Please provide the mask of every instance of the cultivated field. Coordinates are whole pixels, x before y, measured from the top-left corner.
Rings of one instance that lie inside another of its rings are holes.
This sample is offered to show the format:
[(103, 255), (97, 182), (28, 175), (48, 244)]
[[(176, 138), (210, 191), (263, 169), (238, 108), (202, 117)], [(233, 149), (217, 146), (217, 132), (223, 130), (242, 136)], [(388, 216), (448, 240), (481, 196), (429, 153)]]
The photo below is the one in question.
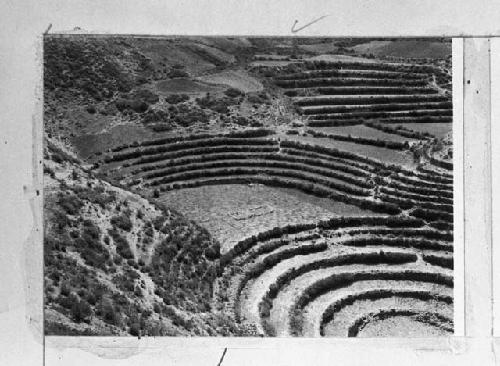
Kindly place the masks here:
[(278, 189), (262, 185), (227, 184), (229, 185), (221, 185), (205, 186), (175, 190), (162, 194), (160, 201), (166, 205), (180, 212), (184, 212), (187, 217), (200, 223), (222, 244), (221, 251), (223, 253), (229, 250), (239, 241), (245, 238), (276, 227), (307, 222), (315, 222), (319, 219), (325, 219), (334, 216), (371, 214), (370, 210), (364, 210), (354, 206), (326, 198), (318, 200), (314, 196), (303, 194), (292, 189)]
[(199, 77), (199, 80), (212, 84), (220, 84), (235, 88), (244, 92), (254, 92), (261, 91), (263, 87), (260, 81), (246, 73), (241, 71), (226, 71), (212, 74)]
[(46, 334), (124, 335), (278, 336), (328, 337), (445, 336), (453, 334), (453, 168), (450, 40), (411, 40), (247, 38), (124, 39), (52, 37), (45, 41), (45, 187)]

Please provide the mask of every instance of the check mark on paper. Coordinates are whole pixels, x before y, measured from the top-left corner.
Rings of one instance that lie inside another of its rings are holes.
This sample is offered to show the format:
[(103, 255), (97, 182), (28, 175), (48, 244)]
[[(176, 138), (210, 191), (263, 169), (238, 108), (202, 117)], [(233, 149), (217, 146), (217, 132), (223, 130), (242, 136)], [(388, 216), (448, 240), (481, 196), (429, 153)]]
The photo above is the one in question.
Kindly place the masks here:
[(310, 26), (315, 23), (316, 23), (325, 18), (329, 16), (330, 15), (324, 15), (320, 17), (298, 28), (295, 28), (298, 22), (298, 20), (295, 20), (294, 24), (292, 26), (291, 32), (294, 33), (296, 33)]

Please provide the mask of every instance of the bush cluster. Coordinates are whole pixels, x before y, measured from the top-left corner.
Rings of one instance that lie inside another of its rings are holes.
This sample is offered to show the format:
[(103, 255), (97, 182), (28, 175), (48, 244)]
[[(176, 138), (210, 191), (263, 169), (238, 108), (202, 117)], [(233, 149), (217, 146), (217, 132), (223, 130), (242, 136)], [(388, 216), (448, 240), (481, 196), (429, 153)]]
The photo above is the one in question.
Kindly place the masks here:
[[(179, 161), (171, 161), (164, 165), (170, 167), (165, 169), (155, 171), (144, 175), (142, 178), (147, 180), (160, 177), (162, 178), (182, 173), (189, 173), (193, 171), (223, 168), (235, 168), (239, 167), (244, 168), (257, 167), (293, 170), (303, 172), (308, 172), (325, 177), (333, 178), (352, 185), (359, 188), (371, 189), (374, 185), (365, 179), (352, 177), (338, 172), (341, 171), (349, 173), (356, 172), (358, 176), (365, 177), (352, 168), (333, 163), (310, 159), (301, 159), (284, 155), (277, 155), (251, 154), (247, 155), (233, 154), (210, 156), (205, 155), (196, 159), (186, 159)], [(152, 184), (170, 183), (172, 180), (162, 180)], [(306, 177), (314, 183), (319, 183), (320, 181), (313, 177)], [(359, 190), (356, 194), (364, 195)], [(326, 170), (317, 168), (328, 168)], [(177, 176), (173, 178), (177, 180)]]
[(371, 95), (382, 94), (388, 94), (403, 95), (410, 94), (414, 95), (419, 94), (421, 95), (438, 94), (438, 89), (434, 89), (429, 87), (387, 87), (382, 88), (374, 86), (367, 86), (351, 87), (346, 86), (342, 87), (319, 87), (314, 90), (321, 95), (362, 95), (367, 94)]
[(112, 217), (110, 221), (112, 225), (126, 231), (130, 231), (132, 228), (132, 223), (130, 219), (130, 212), (126, 212), (122, 214), (121, 215)]
[(238, 101), (233, 98), (226, 98), (228, 97), (220, 98), (216, 98), (207, 93), (207, 95), (201, 98), (196, 98), (196, 102), (198, 106), (205, 109), (209, 109), (215, 112), (223, 114), (227, 114), (230, 112), (229, 107), (238, 104)]
[(132, 144), (121, 145), (111, 149), (111, 152), (118, 152), (128, 148), (133, 147), (142, 146), (142, 147), (168, 144), (191, 141), (218, 137), (219, 138), (223, 137), (232, 138), (247, 138), (264, 137), (270, 135), (274, 133), (274, 131), (266, 129), (250, 129), (246, 130), (232, 132), (216, 134), (195, 134), (182, 136), (170, 137), (152, 140), (146, 140), (137, 145), (132, 143)]
[(344, 141), (353, 142), (359, 144), (369, 145), (374, 146), (397, 150), (404, 150), (410, 147), (407, 142), (402, 143), (402, 142), (384, 140), (376, 139), (365, 138), (354, 136), (348, 135), (330, 134), (314, 131), (316, 130), (307, 130), (306, 132), (314, 137), (326, 138), (339, 141)]
[(113, 240), (113, 241), (116, 246), (116, 250), (119, 255), (125, 259), (133, 259), (134, 257), (127, 239), (119, 233), (119, 231), (114, 228), (108, 230), (108, 233)]
[(433, 265), (436, 265), (445, 268), (453, 270), (454, 266), (453, 257), (451, 256), (443, 256), (431, 254), (425, 254), (424, 252), (423, 257), (424, 261)]
[(291, 88), (310, 88), (328, 86), (396, 86), (423, 87), (427, 85), (427, 81), (423, 79), (408, 80), (406, 79), (372, 79), (368, 78), (352, 79), (342, 77), (322, 78), (301, 79), (285, 80), (275, 80), (275, 84), (280, 87), (288, 89)]
[(426, 80), (429, 76), (421, 73), (399, 72), (378, 72), (374, 73), (373, 71), (365, 70), (345, 70), (338, 68), (340, 69), (327, 69), (307, 71), (307, 72), (294, 73), (278, 76), (274, 79), (279, 81), (286, 80), (307, 80), (315, 78), (329, 78), (333, 77), (356, 78), (381, 79), (417, 80)]
[[(249, 141), (241, 138), (223, 137), (214, 137), (216, 138), (211, 138), (196, 140), (174, 143), (161, 145), (154, 147), (139, 148), (132, 151), (121, 153), (117, 153), (110, 156), (106, 156), (105, 161), (107, 163), (137, 158), (142, 156), (155, 155), (167, 152), (173, 152), (183, 150), (205, 147), (222, 146), (229, 146), (248, 145)], [(275, 141), (263, 139), (251, 139), (251, 145), (276, 145)]]
[(402, 103), (408, 103), (409, 107), (416, 103), (433, 102), (445, 102), (451, 99), (447, 97), (438, 95), (403, 95), (390, 97), (384, 96), (371, 96), (363, 97), (359, 95), (355, 97), (345, 97), (341, 98), (333, 97), (325, 97), (303, 98), (295, 100), (295, 104), (299, 106), (334, 106), (357, 105), (368, 105)]
[(189, 96), (185, 94), (171, 94), (166, 97), (165, 96), (165, 101), (169, 103), (170, 104), (176, 104), (188, 101), (189, 100)]
[[(126, 52), (117, 45), (121, 42), (117, 39), (88, 40), (69, 38), (55, 38), (45, 37), (44, 42), (44, 82), (47, 90), (63, 90), (67, 93), (73, 93), (93, 101), (99, 101), (112, 98), (117, 92), (129, 92), (133, 86), (150, 77), (152, 72), (151, 62), (143, 55), (138, 52)], [(125, 69), (123, 65), (116, 61), (118, 59), (127, 60), (127, 63), (132, 70)], [(56, 93), (56, 98), (61, 93)]]

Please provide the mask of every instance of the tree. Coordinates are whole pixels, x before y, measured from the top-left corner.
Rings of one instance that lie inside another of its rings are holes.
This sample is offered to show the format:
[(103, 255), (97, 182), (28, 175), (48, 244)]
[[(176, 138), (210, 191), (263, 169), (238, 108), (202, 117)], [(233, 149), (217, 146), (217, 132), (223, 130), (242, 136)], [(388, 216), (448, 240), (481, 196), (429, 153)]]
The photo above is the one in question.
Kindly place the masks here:
[(82, 299), (83, 300), (76, 300), (73, 304), (71, 308), (71, 310), (72, 316), (75, 321), (79, 323), (83, 321), (88, 321), (90, 318), (92, 314), (92, 310), (88, 302)]

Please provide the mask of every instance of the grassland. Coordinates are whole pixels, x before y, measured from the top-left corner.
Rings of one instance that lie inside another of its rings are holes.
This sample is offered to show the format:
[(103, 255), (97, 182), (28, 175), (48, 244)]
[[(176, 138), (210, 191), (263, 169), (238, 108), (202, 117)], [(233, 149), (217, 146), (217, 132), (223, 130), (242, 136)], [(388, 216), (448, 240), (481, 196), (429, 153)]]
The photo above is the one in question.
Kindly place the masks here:
[(172, 94), (176, 94), (180, 93), (184, 94), (201, 95), (212, 92), (222, 91), (224, 89), (202, 83), (189, 79), (181, 78), (176, 79), (159, 81), (156, 86), (160, 93)]
[(261, 82), (248, 74), (244, 72), (240, 71), (225, 71), (213, 74), (211, 74), (199, 77), (199, 80), (212, 84), (222, 84), (242, 91), (246, 93), (249, 92), (257, 92), (263, 89)]
[[(354, 125), (350, 126), (327, 127), (321, 128), (312, 128), (315, 130), (329, 134), (338, 134), (347, 136), (351, 135), (351, 136), (368, 138), (384, 140), (389, 141), (395, 141), (400, 142), (405, 140), (401, 135), (393, 134), (371, 128), (365, 125)], [(413, 141), (413, 139), (408, 139), (405, 141)]]
[(404, 125), (410, 129), (421, 132), (427, 132), (437, 137), (441, 138), (452, 132), (452, 126), (448, 123), (428, 123), (424, 124), (414, 123), (409, 123)]
[(187, 217), (203, 225), (223, 245), (221, 249), (223, 253), (229, 250), (239, 241), (245, 238), (276, 227), (304, 222), (314, 222), (319, 219), (326, 219), (333, 216), (354, 215), (361, 215), (371, 213), (354, 206), (331, 200), (318, 200), (308, 195), (292, 190), (280, 189), (258, 185), (236, 185), (218, 185), (184, 189), (167, 192), (161, 195), (160, 202), (180, 212), (185, 212)]

